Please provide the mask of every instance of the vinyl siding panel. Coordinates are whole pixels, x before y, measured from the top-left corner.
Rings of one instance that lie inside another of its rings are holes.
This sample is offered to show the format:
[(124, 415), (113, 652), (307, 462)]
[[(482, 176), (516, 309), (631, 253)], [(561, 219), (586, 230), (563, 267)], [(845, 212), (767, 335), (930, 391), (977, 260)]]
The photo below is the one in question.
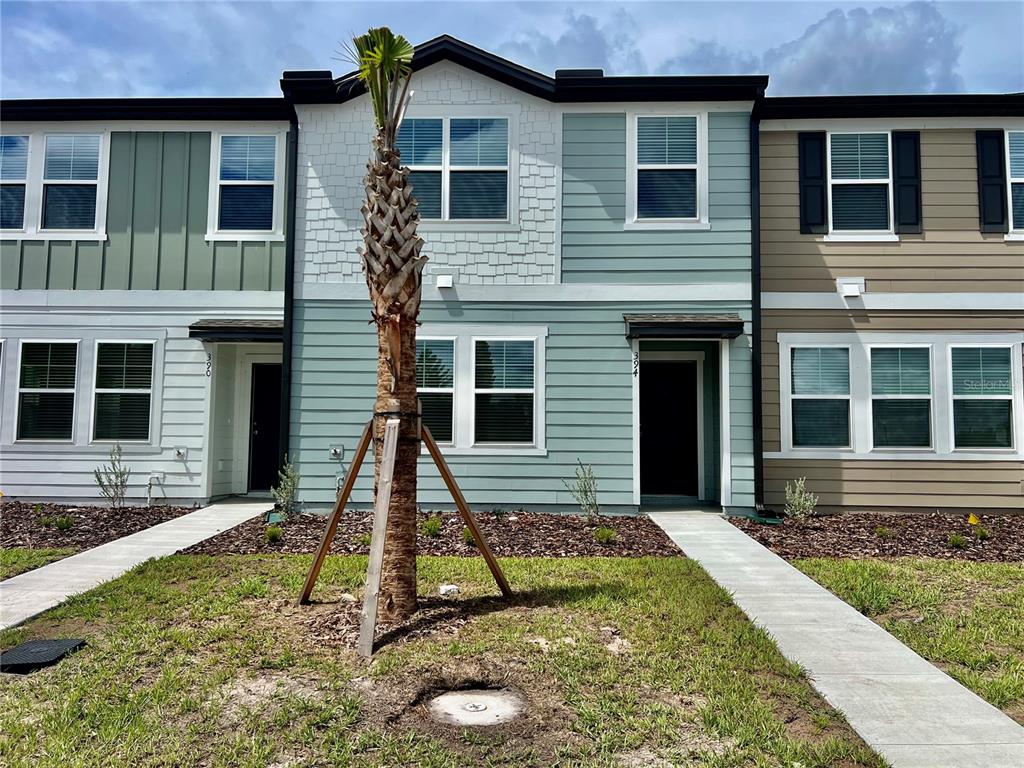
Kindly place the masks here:
[(975, 136), (972, 130), (921, 130), (921, 157), (923, 232), (919, 235), (901, 235), (899, 243), (825, 243), (819, 235), (802, 235), (799, 231), (797, 132), (761, 131), (761, 224), (762, 290), (766, 292), (834, 292), (836, 276), (864, 276), (868, 292), (993, 292), (1024, 291), (1024, 243), (1004, 241), (1003, 236), (979, 233)]
[(627, 155), (625, 114), (566, 114), (563, 119), (562, 249), (562, 278), (564, 282), (634, 283), (707, 283), (750, 282), (749, 113), (710, 113), (709, 118), (709, 216), (712, 226), (710, 231), (625, 230)]
[(0, 289), (262, 290), (283, 290), (284, 242), (206, 242), (209, 199), (210, 132), (112, 132), (107, 209), (107, 241), (103, 243), (80, 241), (3, 241), (0, 245)]

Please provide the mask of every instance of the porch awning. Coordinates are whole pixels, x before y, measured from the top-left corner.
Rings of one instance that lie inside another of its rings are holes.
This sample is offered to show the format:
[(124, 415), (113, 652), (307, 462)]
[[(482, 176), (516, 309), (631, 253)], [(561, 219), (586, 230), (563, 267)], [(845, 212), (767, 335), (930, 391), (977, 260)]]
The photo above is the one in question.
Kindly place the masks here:
[(189, 326), (189, 337), (209, 342), (283, 342), (283, 321), (278, 319), (218, 319), (202, 319)]
[(735, 338), (743, 334), (743, 320), (737, 313), (722, 313), (718, 314), (623, 314), (626, 327), (626, 338), (635, 339), (648, 339), (664, 338), (686, 339)]

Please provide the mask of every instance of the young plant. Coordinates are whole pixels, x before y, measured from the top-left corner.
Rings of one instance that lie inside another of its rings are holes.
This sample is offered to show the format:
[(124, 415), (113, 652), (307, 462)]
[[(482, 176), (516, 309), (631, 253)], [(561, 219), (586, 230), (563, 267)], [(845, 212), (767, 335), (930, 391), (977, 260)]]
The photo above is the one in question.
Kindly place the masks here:
[(359, 546), (368, 548), (371, 544), (372, 540), (372, 534), (368, 532), (360, 535), (356, 538), (356, 542)]
[(800, 519), (804, 519), (815, 514), (815, 510), (818, 502), (818, 497), (807, 490), (805, 477), (795, 479), (791, 485), (788, 481), (785, 487), (785, 508), (784, 513), (788, 516)]
[(602, 526), (594, 530), (594, 537), (597, 543), (605, 546), (613, 544), (617, 541), (617, 532), (611, 528)]
[(283, 536), (283, 529), (277, 525), (269, 525), (265, 531), (265, 539), (268, 544), (274, 544), (280, 542)]
[(892, 529), (885, 526), (877, 526), (875, 529), (875, 535), (879, 538), (888, 540), (894, 538), (894, 533)]
[(979, 524), (972, 528), (975, 538), (979, 541), (984, 541), (990, 538), (990, 532), (984, 527)]
[(110, 464), (94, 469), (94, 476), (101, 495), (109, 501), (112, 509), (122, 509), (126, 494), (130, 473), (130, 469), (121, 462), (122, 450), (120, 444), (115, 442), (109, 451)]
[(291, 514), (294, 506), (300, 475), (290, 462), (286, 453), (283, 465), (278, 474), (278, 484), (271, 488), (271, 493), (276, 502), (276, 506), (286, 520)]
[(955, 549), (962, 549), (966, 548), (968, 542), (966, 537), (955, 532), (948, 537), (948, 542), (951, 547)]
[(567, 480), (562, 481), (565, 486), (579, 506), (584, 515), (599, 517), (598, 492), (596, 479), (592, 465), (584, 465), (581, 460), (577, 458), (578, 466), (575, 471), (575, 480), (571, 482)]
[(73, 518), (69, 515), (62, 515), (60, 516), (44, 516), (38, 519), (40, 523), (43, 527), (50, 528), (55, 528), (61, 531), (66, 531), (72, 529), (74, 522)]
[(469, 527), (463, 527), (463, 540), (465, 544), (472, 547), (476, 547), (477, 544), (472, 532)]
[(423, 536), (430, 538), (436, 538), (441, 535), (442, 527), (442, 522), (440, 516), (434, 515), (425, 520), (421, 525), (421, 532)]

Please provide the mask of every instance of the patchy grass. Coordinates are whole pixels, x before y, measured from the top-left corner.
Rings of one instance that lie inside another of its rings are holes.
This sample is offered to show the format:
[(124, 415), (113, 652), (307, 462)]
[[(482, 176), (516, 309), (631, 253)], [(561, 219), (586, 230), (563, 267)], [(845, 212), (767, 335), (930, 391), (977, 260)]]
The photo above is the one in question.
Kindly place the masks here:
[[(367, 561), (360, 556), (328, 557), (312, 607), (294, 606), (310, 557), (284, 556), (178, 556), (147, 562), (121, 578), (75, 598), (31, 623), (0, 635), (2, 647), (37, 636), (85, 636), (89, 646), (56, 666), (25, 677), (7, 677), (0, 689), (0, 761), (4, 766), (310, 766), (603, 766), (680, 764), (718, 768), (746, 766), (828, 767), (879, 766), (883, 764), (809, 686), (796, 666), (785, 661), (764, 632), (755, 628), (694, 562), (681, 558), (503, 559), (503, 565), (518, 594), (509, 603), (500, 600), (481, 559), (426, 557), (419, 562), (420, 593), (436, 596), (440, 583), (458, 583), (461, 617), (432, 634), (411, 634), (382, 648), (369, 667), (345, 647), (327, 642), (315, 632), (359, 592)], [(524, 718), (495, 729), (457, 730), (426, 719), (421, 702), (440, 687), (482, 682), (516, 687), (531, 706)]]
[(794, 561), (795, 565), (969, 688), (1024, 724), (1024, 563), (1008, 564), (906, 558), (893, 560), (806, 559)]
[(77, 550), (69, 548), (43, 548), (39, 549), (19, 548), (2, 548), (0, 552), (0, 579), (6, 579), (16, 575), (64, 558), (74, 554)]

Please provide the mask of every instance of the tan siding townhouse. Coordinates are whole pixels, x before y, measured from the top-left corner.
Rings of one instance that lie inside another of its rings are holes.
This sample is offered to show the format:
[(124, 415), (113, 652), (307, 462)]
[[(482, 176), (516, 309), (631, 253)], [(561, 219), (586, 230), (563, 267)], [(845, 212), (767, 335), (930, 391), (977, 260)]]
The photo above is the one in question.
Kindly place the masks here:
[(805, 476), (822, 510), (1024, 510), (1024, 400), (1022, 396), (1022, 342), (1024, 338), (1024, 94), (997, 96), (909, 97), (803, 97), (766, 99), (760, 114), (760, 340), (763, 465), (759, 480), (766, 507), (782, 507), (786, 481)]

